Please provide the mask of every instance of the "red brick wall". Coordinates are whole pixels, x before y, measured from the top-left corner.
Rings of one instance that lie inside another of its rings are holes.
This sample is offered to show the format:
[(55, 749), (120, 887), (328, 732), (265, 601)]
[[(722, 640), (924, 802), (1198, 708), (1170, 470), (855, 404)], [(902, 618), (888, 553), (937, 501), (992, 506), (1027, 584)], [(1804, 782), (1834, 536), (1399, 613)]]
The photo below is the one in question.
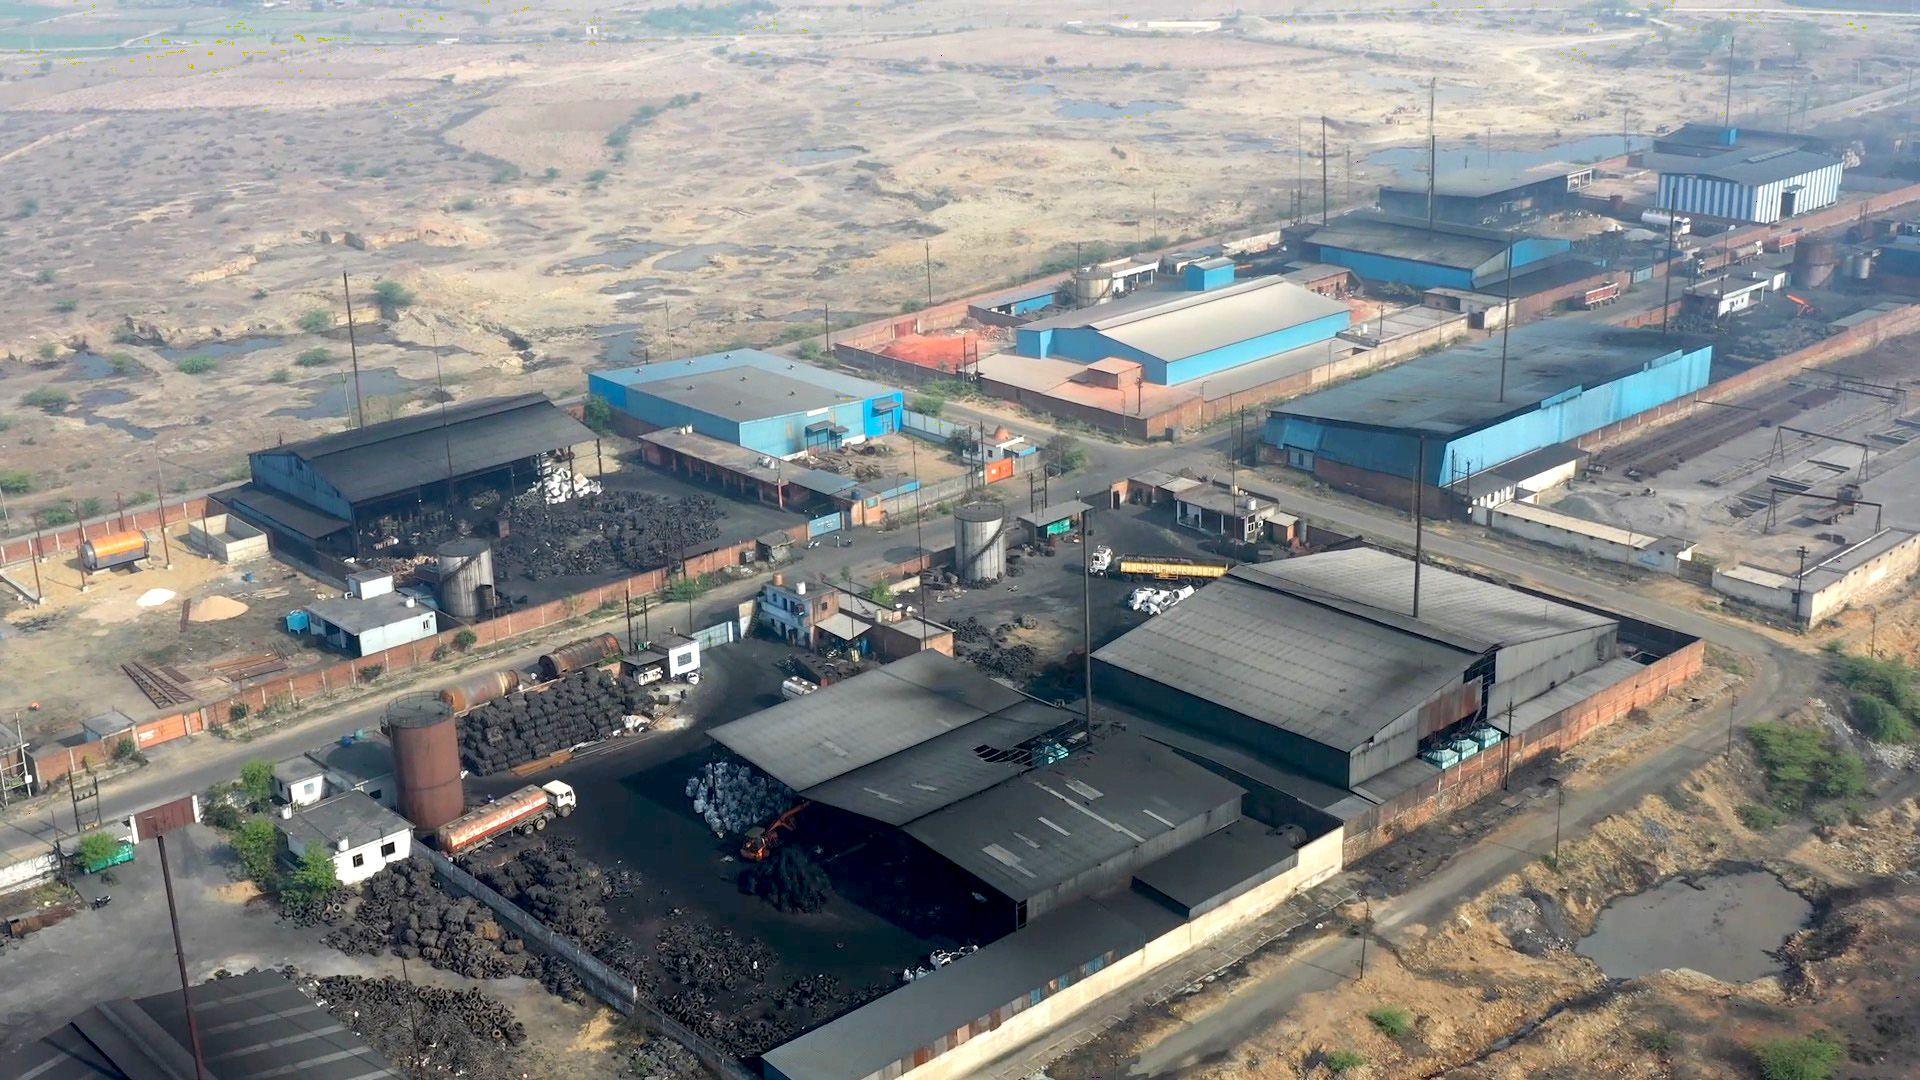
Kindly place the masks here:
[(1646, 667), (1641, 673), (1541, 721), (1530, 729), (1418, 786), (1348, 822), (1345, 828), (1345, 859), (1349, 864), (1402, 834), (1500, 789), (1503, 776), (1543, 753), (1570, 748), (1596, 729), (1620, 719), (1633, 709), (1645, 707), (1699, 674), (1704, 659), (1705, 643), (1697, 640)]
[[(165, 522), (171, 527), (185, 520), (220, 511), (209, 507), (207, 497), (197, 496), (189, 498), (170, 497), (163, 503), (137, 510), (128, 510), (124, 516), (116, 514), (91, 519), (83, 525), (86, 537), (96, 537), (106, 532), (128, 529), (152, 530), (160, 525), (164, 507)], [(83, 539), (81, 525), (71, 525), (38, 533), (37, 550), (43, 559), (63, 552), (77, 550)], [(29, 535), (12, 537), (0, 542), (0, 566), (24, 562), (35, 548), (35, 537)]]

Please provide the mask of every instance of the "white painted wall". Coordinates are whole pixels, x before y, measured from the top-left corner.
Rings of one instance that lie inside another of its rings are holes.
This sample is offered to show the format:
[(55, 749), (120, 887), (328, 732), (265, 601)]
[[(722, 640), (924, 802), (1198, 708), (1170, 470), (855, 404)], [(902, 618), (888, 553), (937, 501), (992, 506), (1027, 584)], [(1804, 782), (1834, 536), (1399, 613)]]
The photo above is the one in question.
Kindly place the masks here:
[[(343, 885), (357, 884), (370, 878), (392, 863), (404, 860), (410, 856), (411, 830), (403, 829), (368, 843), (333, 851), (336, 874)], [(304, 857), (308, 844), (301, 838), (287, 833), (288, 850), (296, 857)], [(391, 851), (382, 851), (390, 845)]]

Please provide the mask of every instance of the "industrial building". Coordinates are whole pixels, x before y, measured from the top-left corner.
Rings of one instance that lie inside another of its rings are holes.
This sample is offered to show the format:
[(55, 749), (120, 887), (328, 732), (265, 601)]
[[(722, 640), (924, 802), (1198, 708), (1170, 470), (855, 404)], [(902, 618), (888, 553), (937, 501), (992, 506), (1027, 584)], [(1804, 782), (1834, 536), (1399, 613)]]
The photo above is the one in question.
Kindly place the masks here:
[(1743, 134), (1739, 128), (1689, 124), (1675, 134), (1661, 139), (1641, 163), (1659, 174), (1656, 207), (1681, 214), (1741, 222), (1768, 224), (1833, 205), (1838, 201), (1845, 163), (1841, 158), (1804, 148), (1803, 140), (1759, 134)]
[[(1433, 217), (1438, 221), (1478, 226), (1496, 219), (1529, 212), (1551, 212), (1572, 206), (1577, 193), (1594, 179), (1594, 166), (1557, 163), (1520, 169), (1470, 168), (1438, 174), (1431, 191)], [(1429, 189), (1425, 176), (1400, 176), (1379, 188), (1377, 202), (1384, 213), (1411, 219), (1426, 219), (1429, 207)]]
[(686, 430), (772, 458), (788, 459), (814, 449), (834, 449), (898, 431), (904, 402), (903, 393), (863, 379), (827, 371), (781, 356), (749, 348), (660, 363), (590, 373), (588, 393), (605, 400), (632, 435), (672, 428)]
[(304, 807), (285, 806), (276, 825), (285, 838), (289, 853), (298, 860), (311, 848), (330, 853), (341, 885), (352, 885), (367, 880), (392, 863), (406, 860), (411, 854), (412, 824), (362, 791), (349, 791)]
[(443, 503), (482, 488), (504, 490), (532, 485), (556, 459), (570, 459), (573, 446), (593, 441), (593, 432), (538, 393), (472, 402), (250, 453), (250, 483), (214, 496), (241, 517), (272, 534), (277, 545), (301, 552), (322, 548), (358, 552), (361, 527), (385, 515), (412, 512), (424, 501)]
[(312, 805), (329, 796), (357, 791), (390, 808), (395, 805), (396, 793), (391, 745), (378, 736), (361, 735), (343, 737), (300, 755), (274, 763), (275, 797), (295, 807)]
[(1479, 291), (1500, 287), (1510, 275), (1517, 279), (1569, 260), (1573, 245), (1565, 239), (1521, 235), (1457, 224), (1438, 223), (1430, 229), (1425, 220), (1386, 215), (1354, 214), (1302, 234), (1300, 241), (1303, 257), (1321, 263), (1345, 267), (1367, 282), (1399, 284), (1419, 289), (1446, 288)]
[(849, 656), (892, 661), (927, 649), (952, 655), (954, 644), (953, 628), (880, 603), (825, 582), (788, 581), (778, 572), (761, 589), (755, 606), (757, 624), (786, 643), (816, 650), (843, 652)]
[(1128, 386), (1139, 380), (1167, 387), (1206, 378), (1270, 356), (1328, 340), (1350, 325), (1349, 308), (1277, 276), (1232, 283), (1232, 264), (1223, 258), (1189, 263), (1182, 271), (1187, 290), (1141, 290), (1121, 299), (1025, 323), (1016, 330), (1016, 350), (1022, 357), (1076, 361), (1090, 365), (1121, 360), (1127, 370), (1113, 374)]
[(395, 592), (391, 574), (363, 573), (351, 577), (347, 595), (315, 599), (287, 617), (288, 630), (321, 638), (326, 645), (355, 658), (373, 655), (407, 643), (431, 637), (438, 632), (438, 615), (432, 608), (421, 605), (414, 595)]
[(1375, 499), (1404, 500), (1419, 467), (1424, 484), (1446, 489), (1488, 469), (1542, 449), (1570, 441), (1702, 389), (1708, 382), (1713, 348), (1702, 340), (1582, 322), (1554, 321), (1515, 329), (1506, 343), (1498, 337), (1420, 357), (1302, 397), (1271, 410), (1262, 436), (1272, 455), (1284, 463)]
[(1006, 928), (1016, 928), (1083, 897), (1125, 885), (1139, 868), (1240, 819), (1241, 790), (1156, 744), (1128, 735), (1108, 735), (1089, 748), (1080, 715), (1030, 698), (941, 653), (923, 652), (719, 727), (711, 733), (717, 741), (796, 791), (798, 797), (901, 830), (1001, 900)]
[[(191, 996), (200, 1050), (218, 1080), (263, 1080), (297, 1076), (305, 1080), (368, 1080), (404, 1077), (352, 1030), (308, 997), (276, 967), (225, 978), (215, 978), (192, 987)], [(165, 991), (137, 999), (121, 998), (101, 1002), (10, 1056), (9, 1076), (56, 1080), (182, 1077), (194, 1076), (193, 1040), (178, 985)]]
[(1169, 725), (1242, 748), (1283, 769), (1340, 790), (1382, 796), (1445, 767), (1444, 751), (1480, 725), (1506, 732), (1506, 711), (1617, 660), (1618, 622), (1605, 616), (1436, 568), (1422, 568), (1416, 607), (1413, 562), (1375, 549), (1354, 548), (1235, 568), (1172, 609), (1095, 652), (1095, 684), (1102, 697), (1164, 718)]

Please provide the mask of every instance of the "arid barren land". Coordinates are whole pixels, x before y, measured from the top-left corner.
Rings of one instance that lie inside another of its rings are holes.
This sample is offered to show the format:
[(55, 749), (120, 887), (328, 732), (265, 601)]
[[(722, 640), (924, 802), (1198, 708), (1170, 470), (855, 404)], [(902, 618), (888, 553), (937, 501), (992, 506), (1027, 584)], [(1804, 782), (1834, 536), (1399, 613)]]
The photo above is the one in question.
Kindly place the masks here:
[[(898, 311), (937, 296), (1021, 280), (1087, 249), (1211, 234), (1319, 211), (1318, 126), (1329, 118), (1328, 191), (1335, 205), (1366, 197), (1385, 168), (1378, 149), (1423, 141), (1426, 75), (1438, 70), (1442, 146), (1498, 149), (1667, 125), (1719, 98), (1719, 78), (1702, 60), (1713, 15), (1613, 28), (1588, 13), (1376, 13), (1240, 16), (1198, 36), (1179, 6), (1047, 11), (1000, 3), (599, 9), (558, 5), (255, 11), (54, 4), (0, 7), (0, 194), (8, 289), (0, 290), (0, 405), (8, 469), (30, 474), (11, 494), (12, 517), (111, 507), (114, 497), (207, 487), (238, 475), (245, 449), (338, 428), (352, 406), (340, 274), (357, 287), (363, 393), (372, 417), (423, 407), (438, 381), (458, 398), (527, 388), (574, 394), (593, 363), (789, 339), (821, 326)], [(1890, 86), (1911, 35), (1897, 25), (1864, 35), (1833, 24), (1822, 33), (1824, 82), (1765, 70), (1743, 82), (1736, 112), (1812, 88), (1815, 105)], [(396, 282), (413, 301), (381, 312), (371, 293), (378, 281)]]

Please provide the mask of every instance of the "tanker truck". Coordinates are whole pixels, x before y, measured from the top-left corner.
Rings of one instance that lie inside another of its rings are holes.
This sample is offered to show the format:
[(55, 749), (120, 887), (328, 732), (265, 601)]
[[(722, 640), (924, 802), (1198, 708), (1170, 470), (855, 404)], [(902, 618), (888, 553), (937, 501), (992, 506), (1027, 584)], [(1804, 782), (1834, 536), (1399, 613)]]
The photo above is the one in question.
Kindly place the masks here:
[(476, 848), (511, 830), (517, 829), (525, 835), (545, 829), (552, 820), (569, 816), (577, 805), (576, 795), (570, 785), (556, 780), (538, 786), (528, 785), (487, 805), (474, 809), (435, 830), (433, 836), (434, 845), (446, 855), (456, 855)]

